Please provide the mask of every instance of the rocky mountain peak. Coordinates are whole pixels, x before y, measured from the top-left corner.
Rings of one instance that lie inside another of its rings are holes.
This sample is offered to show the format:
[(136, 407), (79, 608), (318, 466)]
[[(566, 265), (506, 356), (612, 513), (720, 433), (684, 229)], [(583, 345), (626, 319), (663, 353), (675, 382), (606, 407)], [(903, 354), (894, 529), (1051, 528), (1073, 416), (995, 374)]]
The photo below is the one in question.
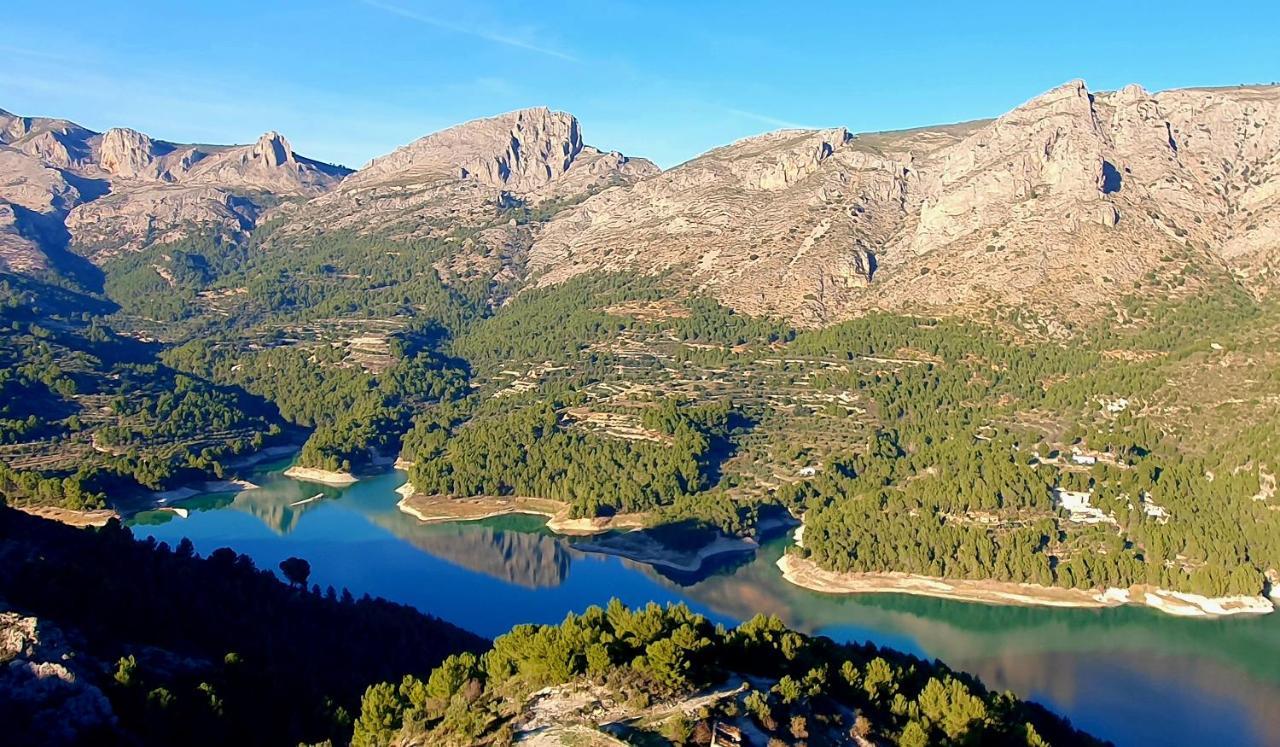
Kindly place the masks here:
[(1280, 219), (1280, 88), (1260, 86), (1150, 93), (1135, 84), (1114, 92), (1092, 92), (1082, 80), (1073, 80), (1034, 97), (994, 120), (849, 137), (842, 131), (781, 131), (742, 140), (626, 188), (604, 192), (559, 215), (537, 233), (526, 263), (545, 285), (594, 269), (652, 272), (674, 270), (689, 286), (747, 312), (784, 315), (802, 323), (822, 324), (874, 307), (957, 309), (1006, 302), (1084, 317), (1151, 272), (1168, 272), (1167, 256), (1209, 250), (1243, 274), (1261, 279), (1275, 261)]
[(27, 268), (44, 266), (45, 240), (66, 242), (68, 235), (72, 249), (83, 247), (94, 262), (159, 241), (172, 241), (200, 232), (236, 237), (246, 235), (273, 197), (314, 197), (332, 189), (350, 170), (307, 159), (295, 153), (286, 139), (277, 132), (267, 132), (253, 144), (229, 146), (177, 144), (156, 139), (131, 128), (113, 128), (100, 135), (68, 120), (17, 116), (0, 112), (0, 202), (8, 208), (0, 217), (0, 267)]
[(0, 110), (0, 143), (9, 144), (27, 135), (31, 130), (31, 119), (16, 115), (4, 110)]
[[(1108, 166), (1109, 138), (1099, 123), (1093, 98), (1083, 81), (1075, 80), (1040, 95), (991, 122), (943, 152), (935, 168), (929, 169), (921, 191), (923, 200), (912, 246), (919, 253), (967, 234), (1006, 223), (1026, 200), (1073, 207), (1096, 201), (1114, 187), (1114, 165)], [(1114, 210), (1091, 207), (1080, 208), (1106, 222), (1115, 222)]]
[(153, 178), (157, 176), (154, 164), (157, 154), (155, 144), (149, 136), (129, 128), (112, 128), (103, 134), (97, 148), (97, 155), (99, 166), (110, 174), (123, 178)]
[(1083, 99), (1087, 101), (1090, 95), (1088, 87), (1084, 80), (1077, 78), (1066, 82), (1034, 97), (1021, 106), (1014, 110), (1052, 105), (1057, 102), (1073, 102)]
[(293, 151), (287, 139), (276, 131), (270, 131), (263, 134), (256, 143), (252, 152), (253, 158), (262, 158), (267, 167), (276, 168), (286, 164), (295, 162)]
[(489, 118), (474, 120), (427, 136), (373, 161), (346, 181), (345, 187), (360, 187), (390, 183), (430, 182), (448, 178), (464, 179), (515, 193), (526, 193), (543, 187), (567, 172), (585, 149), (578, 120), (571, 114), (538, 107), (515, 111)]

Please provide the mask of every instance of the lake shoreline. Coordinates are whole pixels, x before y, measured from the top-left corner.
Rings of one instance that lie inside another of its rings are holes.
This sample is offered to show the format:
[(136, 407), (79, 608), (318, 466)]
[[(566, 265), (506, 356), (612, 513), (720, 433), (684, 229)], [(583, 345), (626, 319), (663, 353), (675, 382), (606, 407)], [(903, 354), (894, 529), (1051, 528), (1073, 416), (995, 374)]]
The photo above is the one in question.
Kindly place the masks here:
[(350, 472), (338, 471), (333, 471), (294, 465), (284, 471), (283, 475), (294, 479), (337, 487), (345, 487), (357, 483), (360, 479)]
[(432, 496), (416, 493), (410, 482), (395, 490), (402, 496), (397, 505), (398, 509), (424, 523), (438, 523), (476, 521), (512, 514), (536, 515), (546, 517), (546, 528), (554, 533), (566, 536), (590, 536), (616, 530), (638, 529), (646, 526), (643, 514), (618, 514), (611, 517), (581, 518), (570, 518), (567, 505), (555, 500), (522, 496), (508, 497), (483, 496), (464, 498), (455, 498), (444, 496)]
[(70, 509), (54, 506), (19, 506), (12, 506), (17, 510), (32, 516), (59, 522), (66, 525), (79, 528), (92, 527), (103, 527), (113, 519), (122, 519), (121, 514), (112, 509), (100, 509), (80, 510)]
[(1167, 614), (1183, 617), (1215, 618), (1238, 615), (1260, 615), (1275, 611), (1272, 601), (1262, 596), (1208, 597), (1163, 589), (1136, 586), (1129, 589), (1110, 588), (1100, 591), (1092, 591), (988, 580), (947, 579), (897, 572), (843, 573), (822, 569), (815, 562), (786, 552), (776, 563), (784, 579), (797, 586), (822, 593), (845, 594), (895, 593), (997, 605), (1036, 606), (1071, 608), (1106, 608), (1127, 605), (1147, 606)]
[(170, 503), (181, 501), (200, 495), (225, 492), (238, 492), (246, 490), (258, 489), (258, 485), (247, 480), (236, 478), (230, 479), (192, 482), (169, 490), (152, 492), (152, 497), (158, 506), (163, 506)]

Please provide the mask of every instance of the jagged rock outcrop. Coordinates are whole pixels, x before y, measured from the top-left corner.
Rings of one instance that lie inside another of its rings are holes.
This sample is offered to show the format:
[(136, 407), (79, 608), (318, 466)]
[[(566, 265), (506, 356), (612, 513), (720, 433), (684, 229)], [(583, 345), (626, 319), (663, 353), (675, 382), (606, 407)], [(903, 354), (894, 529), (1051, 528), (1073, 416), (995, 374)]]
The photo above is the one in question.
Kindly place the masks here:
[(510, 224), (514, 209), (572, 203), (611, 187), (634, 183), (659, 171), (648, 160), (629, 158), (615, 151), (602, 151), (584, 143), (579, 121), (569, 114), (536, 107), (469, 122), (424, 137), (372, 162), (347, 178), (336, 189), (304, 205), (287, 205), (272, 214), (284, 221), (275, 238), (285, 241), (311, 235), (321, 225), (327, 230), (351, 230), (403, 239), (444, 237), (459, 228), (485, 228), (469, 241), (468, 250), (449, 267), (440, 268), (447, 274), (475, 274), (507, 277), (519, 273), (529, 230)]
[(782, 315), (803, 324), (824, 324), (878, 307), (956, 310), (1014, 303), (1069, 317), (1096, 314), (1150, 276), (1177, 274), (1188, 261), (1226, 266), (1259, 285), (1273, 284), (1280, 255), (1280, 88), (1180, 89), (1151, 95), (1136, 85), (1111, 93), (1091, 93), (1082, 81), (1071, 81), (996, 119), (945, 127), (848, 137), (840, 131), (783, 131), (738, 142), (629, 187), (596, 196), (551, 221), (537, 237), (527, 259), (531, 270), (544, 285), (587, 271), (623, 269), (654, 273), (672, 268), (690, 290), (708, 292), (744, 312)]
[(917, 180), (909, 168), (914, 159), (955, 140), (964, 127), (918, 137), (915, 132), (892, 138), (874, 135), (863, 141), (841, 129), (818, 131), (782, 131), (751, 138), (712, 151), (685, 164), (621, 190), (613, 190), (594, 197), (549, 223), (534, 243), (529, 266), (542, 283), (552, 283), (592, 269), (653, 271), (677, 268), (692, 288), (714, 294), (751, 313), (801, 317), (818, 313), (827, 296), (865, 286), (876, 270), (875, 250), (885, 242), (897, 224)]
[(922, 198), (910, 246), (921, 252), (975, 231), (1005, 223), (1015, 206), (1030, 199), (1071, 202), (1101, 199), (1103, 192), (1103, 135), (1093, 111), (1091, 98), (1082, 81), (1074, 81), (1049, 92), (1004, 115), (940, 155), (927, 169), (921, 185)]
[(325, 231), (354, 231), (398, 240), (466, 238), (437, 269), (447, 277), (510, 282), (529, 277), (544, 285), (594, 270), (667, 271), (686, 291), (710, 293), (742, 311), (786, 317), (801, 324), (820, 325), (878, 308), (948, 311), (1017, 304), (1056, 316), (1104, 315), (1111, 303), (1138, 288), (1193, 290), (1197, 275), (1182, 270), (1190, 264), (1228, 269), (1260, 292), (1276, 285), (1280, 262), (1280, 88), (1266, 86), (1148, 92), (1137, 86), (1101, 93), (1072, 80), (995, 119), (903, 131), (852, 135), (843, 129), (778, 131), (721, 147), (661, 174), (652, 163), (587, 146), (575, 117), (540, 107), (466, 123), (419, 139), (351, 173), (300, 157), (274, 132), (244, 146), (182, 146), (123, 129), (98, 135), (63, 120), (24, 118), (0, 112), (0, 201), (0, 260), (15, 268), (41, 268), (40, 245), (65, 221), (66, 239), (95, 260), (199, 230), (239, 238), (268, 216), (279, 225), (266, 246), (304, 242)]
[(173, 181), (175, 177), (159, 167), (158, 159), (161, 154), (157, 152), (156, 144), (149, 136), (128, 128), (113, 128), (104, 133), (98, 145), (98, 162), (101, 168), (113, 176), (127, 179), (134, 178), (168, 181)]
[(0, 144), (34, 157), (44, 163), (57, 168), (78, 168), (92, 163), (92, 142), (96, 134), (68, 120), (44, 118), (21, 117), (0, 109)]
[(0, 197), (10, 203), (38, 212), (49, 213), (68, 210), (81, 201), (81, 194), (63, 171), (46, 165), (37, 158), (20, 151), (0, 147)]
[(516, 192), (532, 191), (547, 184), (568, 171), (584, 147), (578, 121), (571, 115), (542, 108), (533, 108), (473, 121), (428, 135), (385, 156), (375, 159), (351, 177), (345, 187), (352, 189), (383, 183), (427, 182), (439, 179), (471, 179), (494, 188)]
[[(270, 131), (253, 144), (240, 146), (181, 145), (157, 140), (132, 129), (114, 128), (100, 135), (66, 120), (20, 117), (0, 110), (0, 199), (10, 206), (0, 218), (0, 264), (18, 272), (46, 267), (48, 250), (77, 249), (97, 261), (158, 242), (176, 241), (195, 232), (212, 232), (233, 237), (245, 235), (266, 206), (283, 198), (311, 198), (331, 189), (350, 171), (296, 155), (285, 137)], [(41, 230), (23, 230), (22, 210), (32, 211)]]
[(184, 184), (221, 185), (234, 185), (239, 191), (260, 191), (282, 196), (315, 196), (334, 188), (349, 171), (298, 156), (286, 138), (275, 131), (264, 134), (252, 145), (221, 149), (195, 160), (177, 179)]

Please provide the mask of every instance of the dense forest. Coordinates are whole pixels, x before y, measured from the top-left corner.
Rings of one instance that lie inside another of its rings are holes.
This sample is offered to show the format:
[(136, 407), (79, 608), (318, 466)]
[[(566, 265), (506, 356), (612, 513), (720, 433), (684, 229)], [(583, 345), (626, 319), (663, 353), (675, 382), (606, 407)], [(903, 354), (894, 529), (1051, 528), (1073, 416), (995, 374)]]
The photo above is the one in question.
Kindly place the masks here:
[[(1084, 588), (1145, 584), (1209, 595), (1258, 594), (1266, 587), (1265, 571), (1280, 566), (1279, 520), (1264, 500), (1280, 450), (1274, 428), (1246, 421), (1204, 452), (1169, 437), (1166, 426), (1136, 413), (1127, 403), (1158, 397), (1179, 364), (1202, 358), (1210, 340), (1252, 336), (1257, 329), (1272, 329), (1280, 315), (1229, 289), (1180, 304), (1132, 305), (1128, 313), (1150, 321), (1136, 330), (1096, 329), (1089, 344), (1017, 343), (1005, 334), (955, 322), (872, 316), (798, 338), (796, 348), (835, 356), (883, 355), (905, 350), (925, 352), (931, 362), (872, 377), (826, 375), (817, 385), (860, 388), (876, 403), (881, 424), (861, 450), (833, 460), (816, 479), (779, 489), (779, 500), (806, 515), (805, 550), (823, 567), (844, 571), (906, 571), (924, 575), (996, 579)], [(1099, 513), (1098, 523), (1077, 523), (1051, 499), (1056, 490), (1084, 494)], [(1026, 422), (1048, 415), (1073, 415), (1056, 440)], [(1160, 355), (1136, 362), (1108, 360), (1105, 350), (1154, 348)]]
[[(200, 558), (186, 540), (173, 549), (152, 540), (138, 541), (116, 521), (100, 530), (74, 529), (0, 506), (0, 610), (11, 609), (57, 627), (76, 648), (68, 666), (105, 696), (109, 707), (99, 712), (78, 710), (91, 697), (61, 701), (59, 692), (0, 692), (0, 713), (8, 744), (275, 745), (349, 740), (361, 693), (371, 681), (426, 675), (449, 654), (483, 649), (483, 639), (405, 606), (306, 585), (308, 566), (301, 559), (281, 566), (289, 586), (245, 556), (224, 548)], [(2, 662), (12, 679), (0, 678), (0, 687), (23, 687), (16, 663)]]
[[(305, 433), (300, 465), (361, 473), (402, 455), (418, 490), (443, 495), (527, 495), (564, 501), (575, 517), (645, 511), (654, 522), (683, 522), (751, 535), (760, 505), (779, 505), (806, 519), (806, 552), (823, 567), (844, 571), (904, 570), (925, 575), (1022, 581), (1084, 589), (1145, 584), (1215, 595), (1259, 593), (1280, 561), (1280, 515), (1272, 510), (1280, 452), (1274, 427), (1280, 367), (1247, 351), (1273, 349), (1280, 320), (1276, 303), (1256, 300), (1221, 270), (1199, 267), (1198, 292), (1169, 299), (1147, 293), (1120, 298), (1104, 319), (1053, 326), (1024, 309), (1000, 308), (970, 320), (875, 313), (824, 328), (798, 331), (782, 322), (741, 315), (704, 296), (670, 294), (667, 279), (615, 273), (578, 276), (558, 286), (521, 288), (446, 269), (469, 235), (411, 243), (337, 232), (318, 237), (277, 237), (268, 223), (240, 247), (197, 239), (120, 258), (106, 267), (106, 298), (17, 278), (4, 281), (5, 365), (0, 371), (0, 488), (13, 501), (95, 507), (120, 488), (167, 486), (191, 474), (220, 474), (231, 459), (297, 429)], [(1064, 509), (1064, 495), (1088, 510)]]
[(406, 454), (413, 462), (409, 477), (419, 491), (456, 496), (487, 496), (524, 495), (552, 498), (569, 503), (573, 515), (590, 517), (617, 512), (637, 512), (652, 509), (708, 488), (717, 447), (723, 448), (731, 427), (732, 411), (724, 404), (692, 406), (668, 400), (644, 413), (643, 424), (663, 439), (659, 441), (612, 439), (563, 426), (554, 402), (535, 403), (497, 416), (472, 418), (456, 429), (430, 415), (419, 419), (406, 440)]
[(110, 307), (98, 298), (15, 275), (0, 277), (0, 326), (7, 330), (0, 338), (0, 492), (11, 501), (59, 505), (74, 509), (103, 505), (107, 492), (128, 492), (141, 488), (158, 489), (183, 478), (221, 472), (223, 462), (257, 449), (282, 435), (284, 425), (267, 402), (236, 387), (221, 386), (157, 362), (155, 346), (116, 334), (102, 319)]
[[(481, 656), (465, 653), (450, 657), (426, 677), (409, 676), (368, 687), (355, 723), (353, 744), (365, 747), (388, 745), (394, 740), (447, 745), (510, 745), (534, 692), (545, 697), (556, 688), (573, 688), (626, 705), (634, 717), (620, 734), (637, 744), (709, 745), (716, 724), (740, 724), (782, 744), (856, 744), (860, 740), (887, 741), (911, 747), (958, 744), (1011, 745), (1068, 745), (1096, 743), (1040, 707), (986, 689), (974, 679), (932, 663), (870, 645), (844, 645), (787, 630), (776, 618), (759, 616), (733, 629), (715, 625), (681, 605), (630, 610), (615, 600), (606, 608), (595, 607), (550, 626), (521, 625), (495, 640), (492, 648)], [(750, 683), (687, 713), (661, 706), (715, 688)], [(558, 721), (561, 728), (573, 722), (569, 716)]]
[(169, 364), (224, 383), (238, 385), (273, 402), (287, 421), (313, 429), (300, 455), (300, 463), (324, 469), (348, 471), (369, 465), (373, 453), (395, 454), (399, 450), (401, 434), (408, 429), (412, 415), (431, 403), (455, 399), (465, 389), (467, 378), (466, 362), (447, 357), (432, 347), (438, 339), (435, 328), (401, 330), (390, 339), (390, 366), (376, 374), (346, 362), (344, 350), (325, 343), (307, 347), (258, 343), (252, 345), (232, 340), (196, 340), (166, 352), (164, 358)]

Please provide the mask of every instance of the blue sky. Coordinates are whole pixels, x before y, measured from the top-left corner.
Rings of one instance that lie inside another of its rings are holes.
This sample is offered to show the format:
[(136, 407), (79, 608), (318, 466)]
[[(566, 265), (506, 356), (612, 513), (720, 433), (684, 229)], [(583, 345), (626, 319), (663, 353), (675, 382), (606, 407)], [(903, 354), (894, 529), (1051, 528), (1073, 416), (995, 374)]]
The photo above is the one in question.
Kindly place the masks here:
[(847, 126), (856, 133), (994, 116), (1049, 88), (1079, 76), (1097, 91), (1136, 82), (1150, 89), (1280, 81), (1280, 3), (1274, 2), (932, 2), (666, 2), (631, 0), (544, 2), (401, 0), (322, 0), (315, 2), (72, 2), (56, 4), (17, 2), (0, 13), (0, 107), (20, 114), (68, 117), (94, 129), (126, 125), (164, 139), (187, 142), (246, 142), (269, 129), (281, 130), (303, 154), (355, 167), (419, 136), (468, 119), (539, 104), (575, 113), (590, 144), (652, 158), (665, 168), (738, 138), (782, 127)]

